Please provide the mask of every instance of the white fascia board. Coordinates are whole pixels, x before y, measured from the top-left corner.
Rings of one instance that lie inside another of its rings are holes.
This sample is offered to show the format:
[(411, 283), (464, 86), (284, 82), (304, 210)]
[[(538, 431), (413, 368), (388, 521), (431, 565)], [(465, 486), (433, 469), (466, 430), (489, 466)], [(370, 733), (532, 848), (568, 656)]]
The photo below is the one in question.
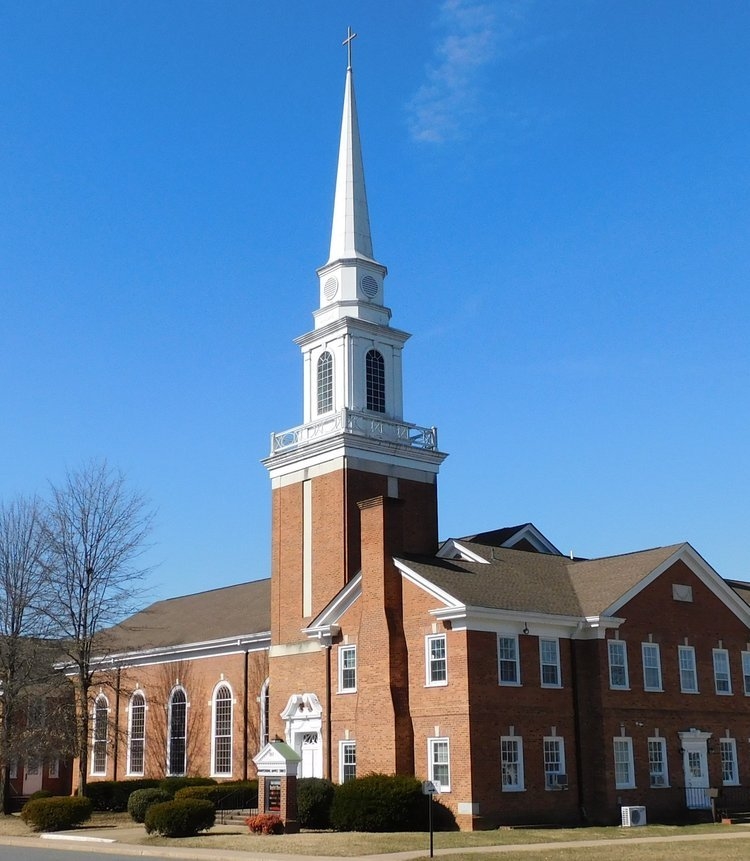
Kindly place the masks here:
[(678, 561), (682, 561), (701, 582), (731, 611), (747, 626), (750, 627), (750, 607), (736, 595), (729, 585), (722, 578), (689, 543), (684, 543), (668, 558), (637, 584), (625, 593), (604, 611), (602, 615), (612, 615), (622, 608), (636, 595), (649, 585)]
[(511, 548), (522, 539), (526, 540), (538, 551), (544, 553), (561, 556), (562, 554), (533, 524), (529, 523), (517, 532), (505, 543), (501, 546)]
[[(270, 631), (256, 634), (250, 634), (193, 643), (180, 644), (143, 650), (122, 652), (92, 657), (91, 666), (96, 669), (136, 666), (164, 662), (173, 662), (182, 658), (191, 659), (241, 653), (247, 651), (262, 651), (270, 648)], [(62, 662), (59, 667), (67, 669), (72, 666), (69, 662)]]
[(588, 616), (581, 623), (579, 628), (573, 638), (582, 640), (593, 639), (605, 639), (606, 631), (619, 628), (626, 620), (620, 617)]
[(526, 627), (532, 636), (574, 637), (581, 628), (583, 621), (580, 617), (555, 615), (484, 607), (463, 606), (459, 608), (441, 608), (430, 611), (430, 614), (442, 621), (450, 621), (452, 630), (472, 630), (493, 632), (504, 631), (522, 634)]
[(408, 567), (406, 563), (401, 560), (394, 558), (393, 561), (396, 567), (401, 573), (403, 578), (417, 586), (426, 592), (434, 598), (444, 603), (450, 608), (462, 608), (465, 606), (451, 595), (438, 587), (430, 581)]
[(489, 564), (489, 560), (470, 550), (463, 545), (458, 541), (454, 539), (448, 539), (440, 547), (436, 555), (439, 558), (452, 558), (450, 554), (457, 552), (463, 555), (463, 561), (467, 561), (485, 564)]
[(360, 570), (350, 581), (303, 631), (310, 636), (318, 637), (318, 631), (333, 627), (338, 627), (338, 623), (345, 612), (354, 604), (361, 594), (361, 585), (362, 575)]
[[(363, 335), (376, 338), (383, 342), (391, 342), (403, 345), (411, 336), (409, 333), (389, 326), (385, 327), (360, 318), (344, 317), (335, 320), (321, 327), (296, 338), (294, 342), (303, 348), (322, 339), (333, 338), (345, 332), (354, 332), (358, 329)], [(387, 312), (390, 309), (384, 308)]]

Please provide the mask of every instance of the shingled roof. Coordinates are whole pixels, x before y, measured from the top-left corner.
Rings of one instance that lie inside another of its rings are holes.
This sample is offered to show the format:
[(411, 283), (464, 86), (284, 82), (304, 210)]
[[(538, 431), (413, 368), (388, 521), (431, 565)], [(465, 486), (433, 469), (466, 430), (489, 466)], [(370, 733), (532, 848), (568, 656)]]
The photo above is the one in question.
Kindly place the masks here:
[(155, 602), (103, 634), (103, 640), (109, 652), (134, 652), (264, 633), (270, 631), (270, 579), (264, 579)]
[(494, 543), (490, 548), (471, 541), (471, 549), (487, 559), (487, 563), (423, 558), (401, 558), (401, 563), (466, 606), (581, 617), (598, 615), (647, 576), (680, 548), (681, 544), (616, 556), (590, 560), (570, 559), (566, 557), (497, 547)]

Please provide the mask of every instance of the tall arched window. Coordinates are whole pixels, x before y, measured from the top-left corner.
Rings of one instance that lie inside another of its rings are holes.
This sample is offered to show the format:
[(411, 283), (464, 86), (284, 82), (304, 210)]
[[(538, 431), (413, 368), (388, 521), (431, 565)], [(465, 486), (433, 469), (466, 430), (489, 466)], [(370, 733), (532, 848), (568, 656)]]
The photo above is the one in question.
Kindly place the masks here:
[(333, 410), (333, 358), (330, 352), (326, 351), (321, 354), (317, 364), (317, 411), (319, 415)]
[(376, 350), (369, 350), (366, 355), (366, 408), (372, 411), (385, 412), (385, 381), (384, 360), (382, 354)]
[(228, 685), (222, 684), (215, 690), (213, 705), (213, 746), (212, 755), (213, 775), (231, 776), (232, 772), (232, 694)]
[(187, 699), (184, 688), (178, 687), (173, 690), (169, 701), (168, 754), (168, 774), (177, 776), (185, 774), (186, 768)]
[(109, 706), (107, 698), (101, 694), (95, 699), (93, 715), (93, 733), (91, 774), (96, 775), (105, 775), (107, 768), (108, 721)]
[(144, 695), (140, 692), (135, 692), (131, 699), (129, 709), (129, 721), (127, 773), (131, 775), (144, 775), (146, 701)]
[(259, 700), (260, 708), (260, 722), (259, 745), (261, 749), (268, 743), (269, 739), (270, 694), (270, 679), (266, 678), (261, 688)]

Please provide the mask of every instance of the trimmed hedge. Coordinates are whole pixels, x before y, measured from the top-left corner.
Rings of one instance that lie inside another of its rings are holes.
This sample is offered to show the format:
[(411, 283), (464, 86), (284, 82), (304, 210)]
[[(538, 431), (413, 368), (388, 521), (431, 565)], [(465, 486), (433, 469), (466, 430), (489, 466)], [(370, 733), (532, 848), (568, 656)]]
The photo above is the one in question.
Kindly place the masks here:
[(152, 779), (132, 779), (120, 781), (105, 780), (87, 783), (85, 796), (91, 799), (94, 810), (101, 811), (124, 812), (127, 808), (128, 799), (131, 793), (140, 789), (157, 787), (161, 781)]
[(251, 833), (268, 835), (275, 834), (282, 834), (284, 831), (284, 824), (280, 817), (274, 814), (256, 814), (245, 819), (245, 823), (248, 827)]
[(217, 781), (213, 778), (201, 777), (183, 777), (168, 777), (156, 782), (155, 785), (160, 789), (167, 791), (173, 798), (180, 789), (191, 786), (217, 785)]
[(89, 798), (76, 796), (67, 797), (39, 798), (26, 803), (21, 812), (21, 818), (28, 825), (36, 830), (47, 832), (67, 829), (80, 824), (89, 819), (92, 813), (92, 804)]
[(331, 812), (331, 824), (334, 829), (341, 831), (385, 832), (426, 830), (427, 826), (427, 815), (426, 798), (422, 793), (421, 782), (414, 777), (395, 775), (373, 774), (348, 781), (336, 787)]
[(320, 778), (302, 778), (297, 781), (297, 793), (298, 819), (300, 827), (311, 829), (325, 829), (330, 827), (330, 816), (335, 790), (335, 786), (331, 781)]
[(127, 811), (134, 821), (140, 823), (144, 823), (147, 810), (154, 804), (172, 800), (172, 796), (164, 790), (156, 788), (144, 788), (132, 792), (127, 803)]
[(29, 796), (28, 801), (35, 800), (42, 798), (51, 798), (55, 794), (48, 790), (41, 789), (36, 791)]
[(175, 794), (175, 799), (190, 798), (196, 798), (209, 800), (215, 805), (216, 809), (232, 809), (253, 808), (257, 807), (258, 795), (258, 780), (249, 780), (247, 781), (230, 781), (211, 786), (189, 786), (178, 790)]
[(154, 833), (168, 837), (177, 837), (194, 836), (201, 831), (207, 830), (213, 826), (215, 821), (215, 809), (213, 804), (207, 800), (187, 798), (155, 804), (148, 808), (145, 818), (145, 829), (148, 834)]

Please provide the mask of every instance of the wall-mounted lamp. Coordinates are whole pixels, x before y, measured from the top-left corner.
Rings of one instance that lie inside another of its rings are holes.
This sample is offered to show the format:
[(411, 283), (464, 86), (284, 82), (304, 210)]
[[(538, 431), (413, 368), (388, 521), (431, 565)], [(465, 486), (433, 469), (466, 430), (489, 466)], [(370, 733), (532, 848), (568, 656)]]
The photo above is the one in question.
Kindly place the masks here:
[(522, 633), (527, 636), (530, 632), (527, 623), (525, 623), (524, 626)]

